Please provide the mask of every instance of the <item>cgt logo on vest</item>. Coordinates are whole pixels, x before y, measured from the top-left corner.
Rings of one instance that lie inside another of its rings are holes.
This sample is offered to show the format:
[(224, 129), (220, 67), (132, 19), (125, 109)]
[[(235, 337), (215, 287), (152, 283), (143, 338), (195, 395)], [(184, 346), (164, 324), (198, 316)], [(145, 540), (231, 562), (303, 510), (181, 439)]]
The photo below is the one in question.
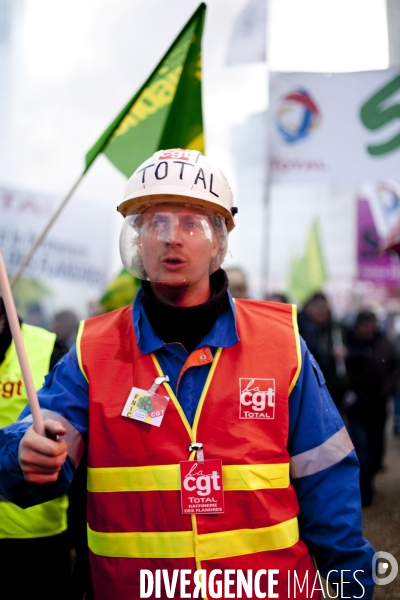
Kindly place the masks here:
[(216, 514), (224, 512), (224, 502), (222, 478), (222, 461), (219, 459), (208, 459), (203, 462), (191, 461), (180, 461), (180, 468), (181, 490), (181, 506), (183, 514)]
[(239, 419), (274, 419), (275, 413), (275, 379), (259, 379), (239, 378), (240, 388), (240, 402)]

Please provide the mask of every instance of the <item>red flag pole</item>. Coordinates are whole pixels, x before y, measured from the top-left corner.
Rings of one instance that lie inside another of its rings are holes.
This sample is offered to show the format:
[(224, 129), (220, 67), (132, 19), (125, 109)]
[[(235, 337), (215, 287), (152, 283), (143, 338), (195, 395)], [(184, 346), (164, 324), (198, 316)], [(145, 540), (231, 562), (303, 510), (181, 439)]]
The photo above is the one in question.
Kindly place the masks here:
[(44, 434), (44, 425), (36, 392), (25, 348), (23, 341), (19, 322), (8, 278), (4, 262), (2, 253), (0, 248), (0, 291), (4, 301), (7, 316), (21, 369), (30, 408), (35, 429), (40, 434)]

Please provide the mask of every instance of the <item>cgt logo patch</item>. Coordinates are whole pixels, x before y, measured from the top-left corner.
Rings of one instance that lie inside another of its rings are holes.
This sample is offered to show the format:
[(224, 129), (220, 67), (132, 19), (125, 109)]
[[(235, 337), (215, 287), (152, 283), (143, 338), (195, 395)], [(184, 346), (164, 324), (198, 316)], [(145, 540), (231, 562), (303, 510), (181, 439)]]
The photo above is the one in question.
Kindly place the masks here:
[(275, 413), (275, 379), (261, 379), (239, 378), (240, 390), (240, 402), (239, 419), (274, 419)]

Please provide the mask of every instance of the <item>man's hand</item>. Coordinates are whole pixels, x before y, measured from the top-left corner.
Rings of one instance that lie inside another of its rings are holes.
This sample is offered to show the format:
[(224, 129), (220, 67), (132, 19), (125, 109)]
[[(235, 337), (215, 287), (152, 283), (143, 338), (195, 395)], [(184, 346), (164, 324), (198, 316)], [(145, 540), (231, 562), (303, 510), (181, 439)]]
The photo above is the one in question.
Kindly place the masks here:
[(65, 435), (66, 429), (62, 426), (60, 422), (53, 420), (45, 420), (44, 423), (46, 434), (50, 437), (46, 437), (37, 433), (33, 426), (28, 429), (21, 440), (18, 453), (19, 461), (25, 480), (31, 483), (38, 484), (44, 484), (55, 482), (62, 467), (67, 457), (67, 445), (66, 441), (56, 437)]

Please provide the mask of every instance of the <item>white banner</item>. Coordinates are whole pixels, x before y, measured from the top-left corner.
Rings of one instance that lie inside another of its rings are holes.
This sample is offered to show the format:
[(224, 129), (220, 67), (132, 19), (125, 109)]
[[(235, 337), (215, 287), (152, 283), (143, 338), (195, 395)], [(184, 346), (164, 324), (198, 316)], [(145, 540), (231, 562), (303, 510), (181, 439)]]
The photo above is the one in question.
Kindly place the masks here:
[[(32, 301), (46, 305), (48, 312), (64, 309), (76, 310), (81, 316), (86, 316), (86, 303), (91, 299), (97, 299), (103, 292), (109, 276), (110, 245), (111, 235), (111, 212), (112, 208), (90, 203), (73, 197), (33, 256), (21, 277), (31, 279), (38, 283), (37, 289), (45, 290)], [(0, 188), (0, 244), (8, 273), (13, 274), (55, 211), (60, 200), (43, 194)]]
[(398, 179), (400, 163), (400, 69), (327, 75), (318, 73), (275, 73), (270, 76), (270, 170), (272, 183), (329, 182), (358, 182), (367, 180)]

